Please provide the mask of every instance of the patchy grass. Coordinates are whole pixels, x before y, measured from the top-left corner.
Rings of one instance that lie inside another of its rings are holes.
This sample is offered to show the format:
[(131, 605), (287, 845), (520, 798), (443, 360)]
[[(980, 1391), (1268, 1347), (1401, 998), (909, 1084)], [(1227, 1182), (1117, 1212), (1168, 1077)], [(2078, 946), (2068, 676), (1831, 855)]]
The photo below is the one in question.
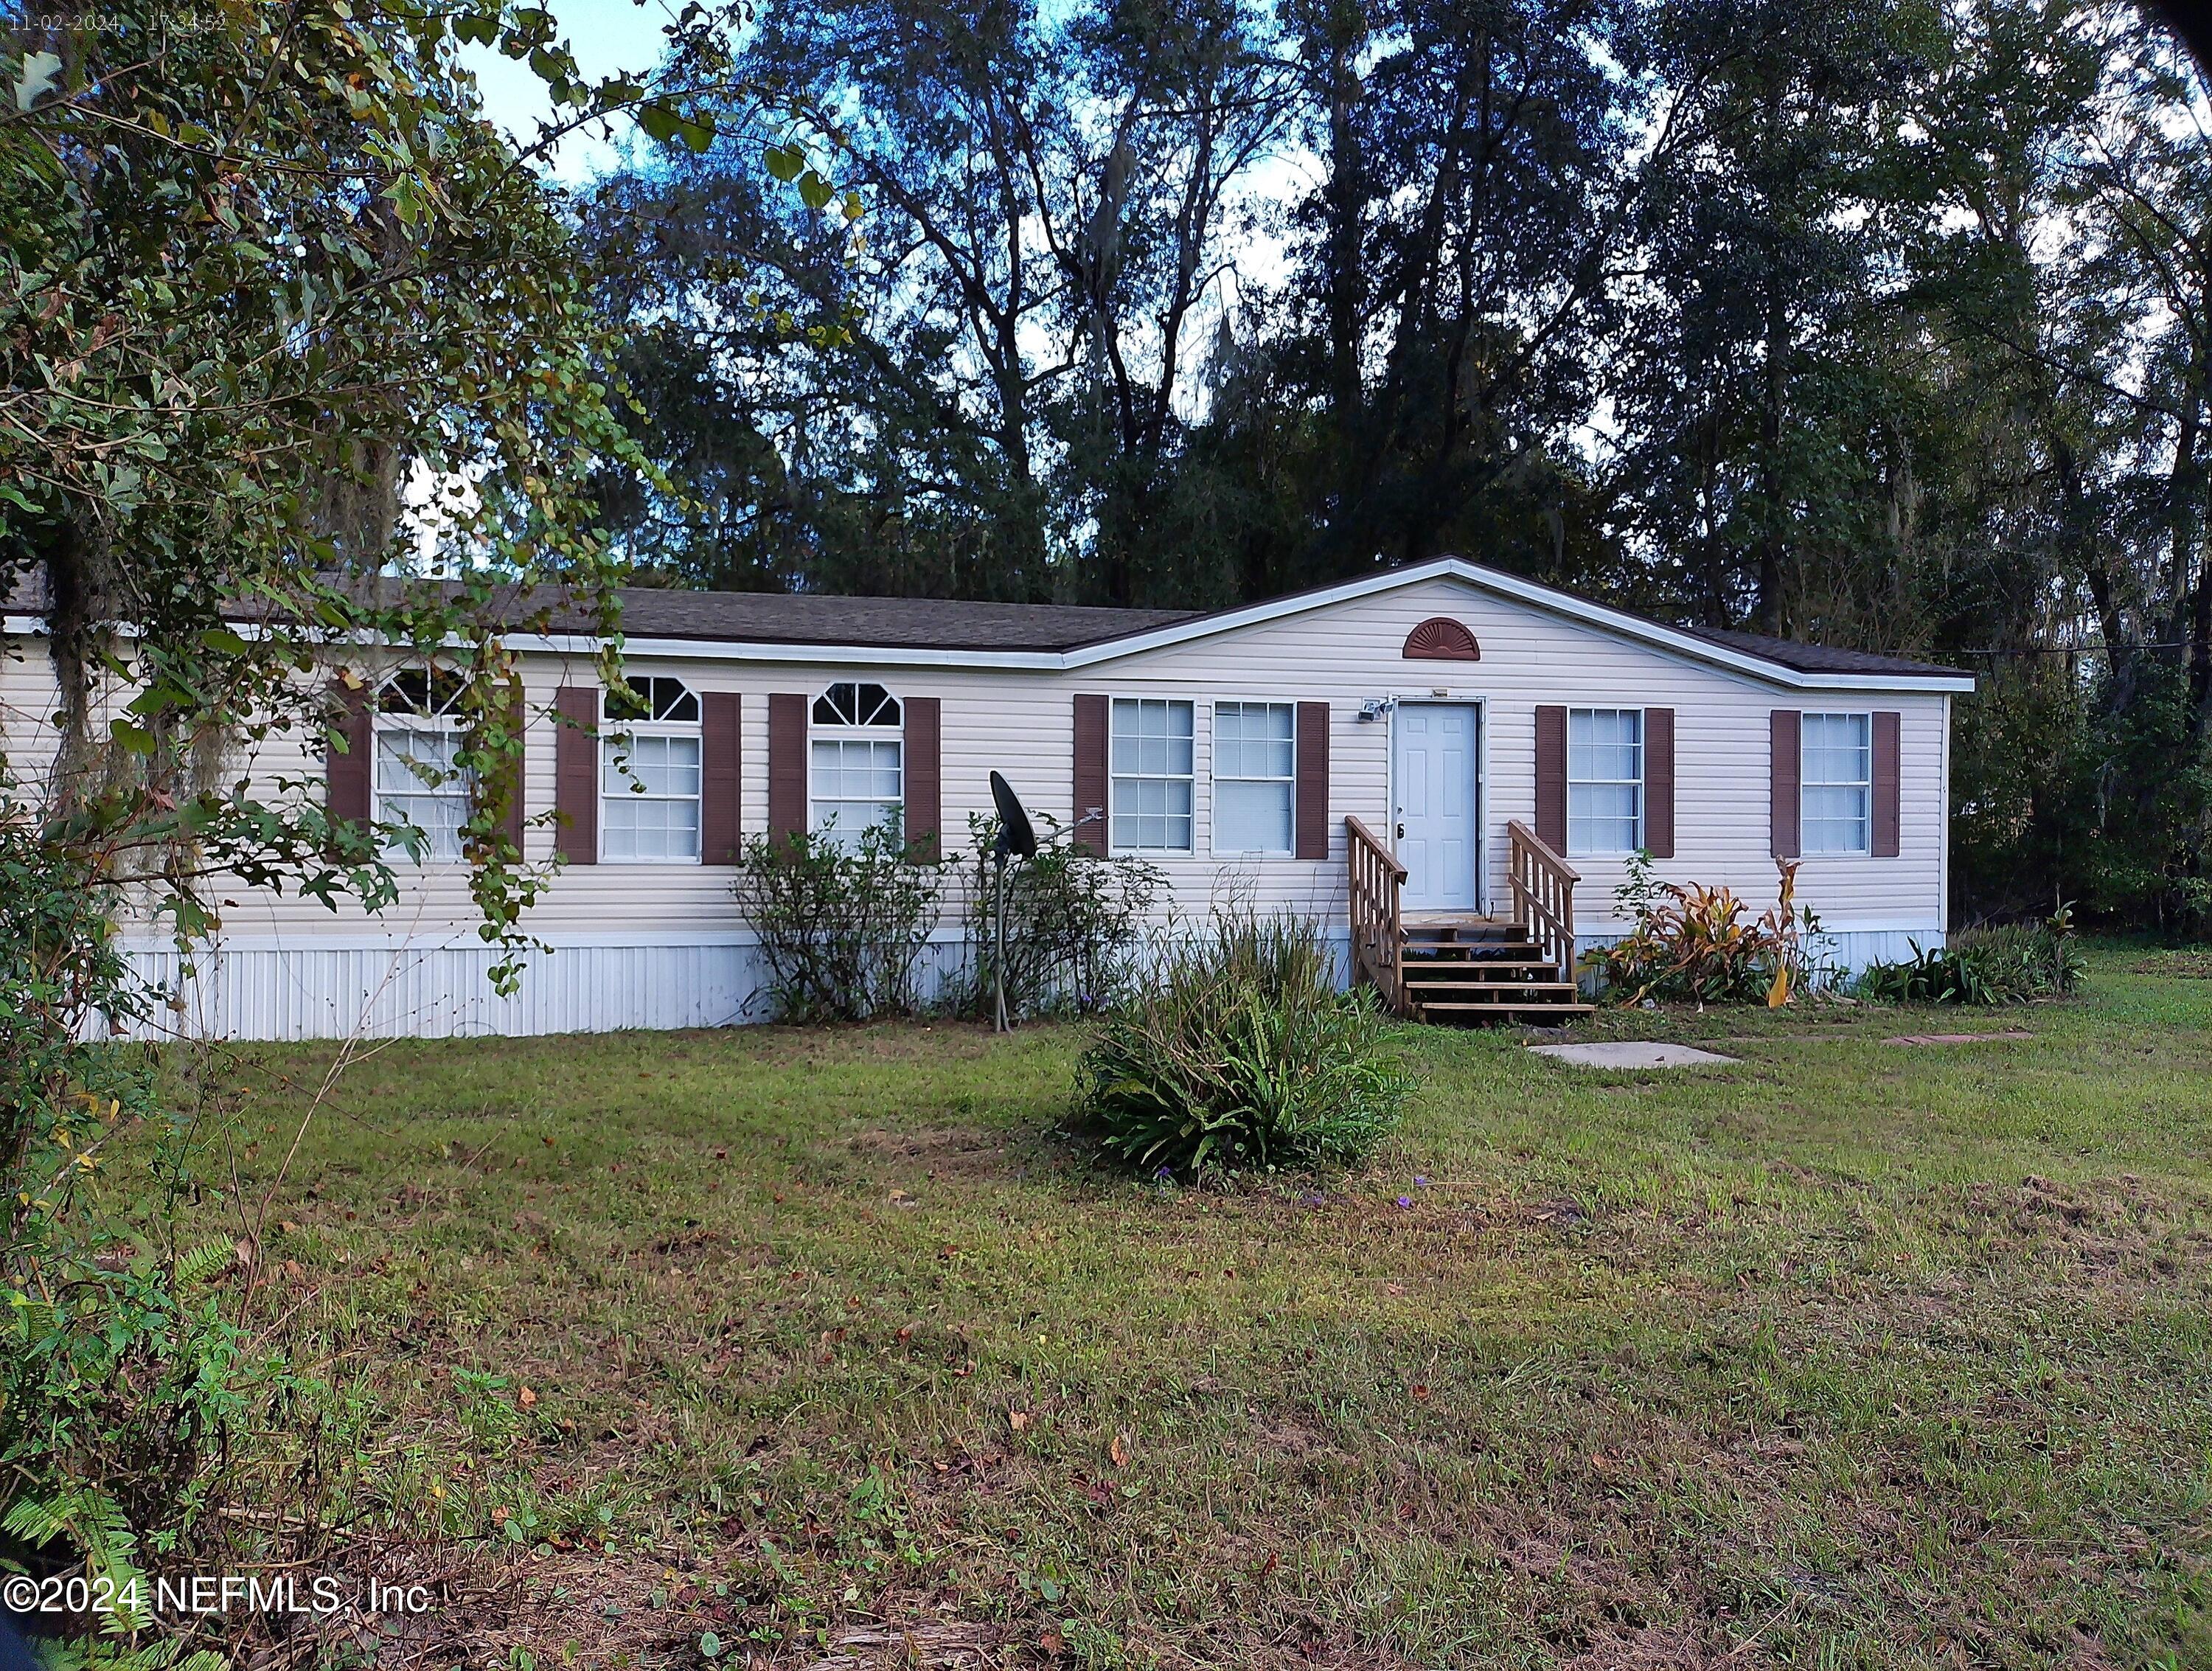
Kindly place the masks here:
[[(237, 1161), (250, 1194), (274, 1189), (261, 1267), (295, 1296), (347, 1398), (331, 1419), (358, 1464), (344, 1488), (359, 1535), (446, 1574), (451, 1604), (400, 1644), (446, 1664), (698, 1665), (704, 1632), (725, 1660), (919, 1664), (2104, 1666), (2212, 1664), (2212, 984), (2131, 967), (2131, 955), (2100, 957), (2081, 1001), (1985, 1013), (1859, 1009), (1603, 1015), (1586, 1033), (1694, 1040), (1741, 1057), (1732, 1068), (1673, 1073), (1591, 1072), (1528, 1057), (1514, 1036), (1419, 1030), (1408, 1042), (1425, 1087), (1385, 1162), (1368, 1176), (1215, 1196), (1094, 1169), (1062, 1131), (1078, 1033), (1039, 1028), (1002, 1041), (960, 1025), (391, 1044), (349, 1067), (278, 1176), (330, 1050), (251, 1048), (234, 1066), (253, 1141)], [(1943, 1048), (1883, 1044), (1890, 1035), (2019, 1028), (2032, 1040)]]

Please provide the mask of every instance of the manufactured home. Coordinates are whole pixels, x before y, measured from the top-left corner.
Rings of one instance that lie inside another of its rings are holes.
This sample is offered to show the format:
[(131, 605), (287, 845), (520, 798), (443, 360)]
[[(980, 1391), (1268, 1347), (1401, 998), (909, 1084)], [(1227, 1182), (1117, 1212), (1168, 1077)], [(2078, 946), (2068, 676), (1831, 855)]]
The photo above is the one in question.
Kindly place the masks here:
[[(240, 1039), (719, 1026), (761, 1016), (759, 955), (730, 888), (735, 843), (750, 832), (862, 828), (896, 808), (909, 836), (964, 847), (969, 815), (990, 811), (990, 771), (1091, 848), (1147, 859), (1168, 880), (1163, 916), (1198, 917), (1228, 894), (1328, 924), (1350, 977), (1373, 981), (1402, 1006), (1442, 1018), (1461, 1000), (1532, 1020), (1570, 1000), (1575, 950), (1622, 932), (1615, 892), (1640, 849), (1662, 879), (1729, 885), (1756, 912), (1776, 897), (1778, 857), (1797, 860), (1797, 898), (1822, 919), (1826, 957), (1845, 970), (1944, 939), (1952, 701), (1972, 676), (1911, 660), (1666, 623), (1449, 557), (1218, 613), (901, 599), (640, 591), (624, 595), (625, 671), (648, 705), (644, 717), (608, 718), (583, 624), (513, 636), (532, 720), (523, 771), (526, 857), (565, 862), (525, 926), (541, 945), (513, 998), (493, 993), (457, 848), (465, 787), (428, 784), (408, 763), (450, 758), (455, 726), (423, 668), (368, 661), (343, 750), (256, 764), (271, 775), (321, 775), (334, 812), (417, 823), (429, 836), (422, 860), (403, 860), (401, 899), (380, 914), (239, 890), (179, 995), (186, 1027)], [(0, 672), (0, 740), (24, 773), (50, 733), (54, 687), (36, 613), (13, 613)], [(1491, 970), (1479, 992), (1410, 988), (1403, 948), (1465, 942), (1518, 954), (1509, 987)], [(150, 933), (133, 951), (155, 974), (175, 977), (173, 948)]]

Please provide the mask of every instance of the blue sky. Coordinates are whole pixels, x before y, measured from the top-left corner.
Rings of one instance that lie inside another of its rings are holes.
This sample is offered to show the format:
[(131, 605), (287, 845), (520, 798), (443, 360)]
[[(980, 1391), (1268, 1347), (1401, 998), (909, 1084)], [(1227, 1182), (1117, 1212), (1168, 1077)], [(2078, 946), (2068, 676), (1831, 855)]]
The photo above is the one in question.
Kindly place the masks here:
[[(661, 31), (681, 5), (660, 0), (543, 0), (574, 51), (583, 75), (594, 80), (621, 70), (637, 71), (649, 69), (659, 60), (665, 39)], [(492, 49), (471, 46), (464, 49), (463, 62), (477, 75), (487, 113), (518, 140), (526, 143), (535, 138), (538, 123), (551, 112), (543, 84), (524, 62), (507, 58)], [(572, 184), (612, 166), (617, 155), (615, 147), (591, 135), (572, 135), (554, 155), (550, 172)]]

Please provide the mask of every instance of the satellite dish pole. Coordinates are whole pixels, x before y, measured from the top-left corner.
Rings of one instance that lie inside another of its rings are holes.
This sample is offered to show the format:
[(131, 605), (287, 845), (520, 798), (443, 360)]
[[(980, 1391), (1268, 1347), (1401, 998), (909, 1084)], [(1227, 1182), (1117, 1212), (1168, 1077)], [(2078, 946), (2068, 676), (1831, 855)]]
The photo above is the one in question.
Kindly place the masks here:
[(1005, 930), (1005, 896), (1006, 852), (1003, 836), (994, 846), (994, 1033), (1005, 1033), (1012, 1030), (1006, 1000), (1004, 972), (1006, 946)]
[(1031, 824), (1018, 796), (999, 771), (989, 773), (989, 781), (999, 820), (999, 830), (993, 849), (994, 868), (994, 1033), (1012, 1031), (1006, 999), (1004, 969), (1006, 953), (1005, 895), (1006, 866), (1009, 854), (1025, 860), (1035, 857), (1037, 844)]

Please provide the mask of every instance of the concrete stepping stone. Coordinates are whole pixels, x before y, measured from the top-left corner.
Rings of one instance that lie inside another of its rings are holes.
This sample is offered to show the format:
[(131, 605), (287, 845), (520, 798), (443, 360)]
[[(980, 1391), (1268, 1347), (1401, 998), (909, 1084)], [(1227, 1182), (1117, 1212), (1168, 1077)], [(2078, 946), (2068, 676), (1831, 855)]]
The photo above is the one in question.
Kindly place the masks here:
[(1533, 1054), (1574, 1065), (1620, 1069), (1637, 1069), (1730, 1065), (1739, 1059), (1676, 1043), (1653, 1042), (1607, 1042), (1528, 1047)]

